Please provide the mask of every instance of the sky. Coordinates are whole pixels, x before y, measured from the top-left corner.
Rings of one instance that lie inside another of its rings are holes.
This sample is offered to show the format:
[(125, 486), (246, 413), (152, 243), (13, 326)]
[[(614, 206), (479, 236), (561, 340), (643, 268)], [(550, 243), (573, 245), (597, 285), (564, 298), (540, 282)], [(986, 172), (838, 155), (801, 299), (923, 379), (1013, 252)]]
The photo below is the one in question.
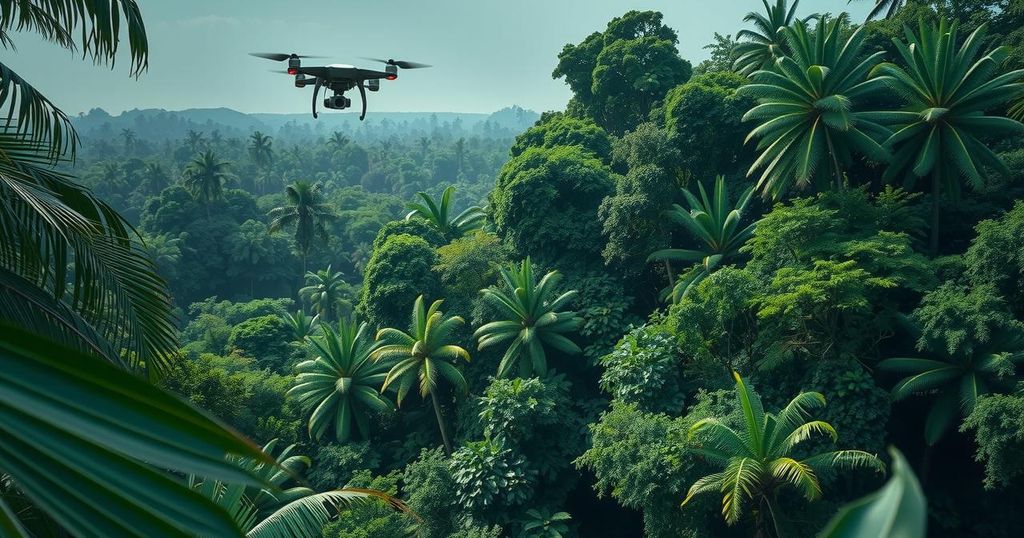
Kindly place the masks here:
[[(428, 112), (491, 112), (513, 104), (538, 111), (562, 109), (571, 95), (563, 81), (550, 78), (563, 45), (578, 42), (630, 9), (663, 11), (665, 23), (679, 32), (679, 53), (695, 65), (709, 55), (703, 47), (712, 41), (714, 33), (733, 34), (744, 27), (743, 16), (751, 10), (763, 11), (760, 0), (304, 0), (139, 0), (150, 43), (149, 69), (137, 80), (129, 77), (127, 49), (113, 70), (90, 62), (28, 34), (14, 36), (17, 51), (4, 51), (4, 61), (71, 115), (99, 107), (113, 113), (136, 108), (174, 109), (227, 107), (244, 112), (291, 113), (308, 111), (311, 89), (295, 89), (289, 76), (269, 72), (285, 65), (252, 57), (246, 53), (256, 51), (326, 55), (326, 60), (307, 60), (306, 66), (320, 61), (374, 67), (360, 56), (402, 59), (433, 64), (431, 69), (403, 71), (396, 82), (382, 81), (381, 93), (370, 95), (370, 110)], [(850, 11), (855, 20), (863, 19), (872, 1), (802, 0), (801, 13)]]

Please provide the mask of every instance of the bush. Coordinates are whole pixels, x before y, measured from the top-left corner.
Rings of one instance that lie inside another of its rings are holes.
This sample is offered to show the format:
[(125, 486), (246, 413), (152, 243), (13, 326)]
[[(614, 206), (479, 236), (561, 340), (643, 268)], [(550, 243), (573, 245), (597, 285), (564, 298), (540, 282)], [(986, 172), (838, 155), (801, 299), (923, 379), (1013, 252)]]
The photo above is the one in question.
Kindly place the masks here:
[(280, 372), (289, 371), (296, 352), (301, 354), (301, 350), (297, 350), (292, 344), (293, 334), (291, 329), (282, 318), (274, 315), (269, 315), (247, 319), (232, 328), (228, 341), (228, 348), (233, 352), (255, 359), (260, 367), (267, 368)]

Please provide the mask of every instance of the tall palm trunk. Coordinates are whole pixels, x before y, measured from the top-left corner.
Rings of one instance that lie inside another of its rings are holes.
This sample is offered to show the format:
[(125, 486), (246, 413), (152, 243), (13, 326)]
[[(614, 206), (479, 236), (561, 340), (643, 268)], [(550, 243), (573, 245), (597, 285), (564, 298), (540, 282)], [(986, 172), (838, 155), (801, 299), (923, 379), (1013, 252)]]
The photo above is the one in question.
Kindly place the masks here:
[(930, 244), (929, 248), (931, 256), (934, 257), (938, 255), (939, 241), (940, 211), (940, 203), (941, 171), (940, 166), (937, 162), (932, 169), (932, 184), (931, 193), (932, 203), (931, 226)]
[(442, 439), (445, 448), (446, 454), (450, 456), (452, 453), (452, 447), (448, 433), (438, 400), (435, 392), (431, 392), (432, 402)]

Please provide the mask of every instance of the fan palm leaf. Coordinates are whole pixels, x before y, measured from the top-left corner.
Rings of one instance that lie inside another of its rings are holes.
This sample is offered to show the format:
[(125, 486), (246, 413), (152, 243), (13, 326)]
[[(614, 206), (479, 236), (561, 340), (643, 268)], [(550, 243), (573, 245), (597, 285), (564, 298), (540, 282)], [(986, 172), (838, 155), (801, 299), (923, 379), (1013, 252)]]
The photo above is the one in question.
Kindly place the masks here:
[(1011, 102), (1024, 94), (1024, 70), (996, 74), (1010, 52), (1008, 47), (998, 47), (979, 55), (988, 28), (982, 24), (961, 43), (957, 23), (942, 19), (937, 25), (920, 21), (916, 34), (908, 26), (904, 32), (907, 43), (894, 38), (894, 43), (905, 66), (885, 62), (874, 69), (875, 80), (883, 82), (905, 100), (904, 109), (896, 113), (878, 115), (875, 120), (892, 125), (894, 132), (884, 143), (895, 155), (883, 178), (889, 181), (902, 177), (909, 186), (924, 178), (930, 178), (932, 204), (930, 249), (934, 255), (939, 251), (940, 195), (959, 196), (961, 180), (974, 188), (984, 185), (987, 167), (1009, 177), (1009, 172), (1001, 159), (981, 141), (987, 135), (1024, 133), (1024, 124), (1009, 118), (986, 115), (987, 111)]
[[(206, 499), (190, 491), (162, 469), (201, 474), (232, 484), (259, 485), (260, 478), (224, 459), (233, 455), (266, 462), (268, 458), (258, 449), (171, 395), (91, 354), (85, 354), (0, 322), (0, 382), (4, 395), (0, 402), (0, 469), (14, 480), (18, 489), (75, 536), (92, 537), (133, 535), (176, 536), (191, 532), (220, 536), (240, 536), (235, 523)], [(8, 517), (0, 514), (0, 527), (18, 525)]]
[(416, 193), (422, 203), (413, 202), (406, 205), (410, 211), (405, 217), (407, 221), (415, 217), (423, 218), (446, 238), (455, 239), (462, 237), (472, 232), (482, 229), (486, 216), (482, 208), (478, 206), (472, 206), (452, 218), (450, 215), (453, 195), (455, 190), (454, 186), (449, 186), (443, 192), (440, 200), (436, 201), (424, 192)]
[(879, 63), (882, 53), (861, 55), (865, 35), (862, 27), (847, 36), (848, 17), (844, 14), (834, 19), (820, 16), (813, 31), (805, 21), (797, 21), (782, 30), (788, 47), (788, 53), (778, 58), (770, 69), (762, 69), (752, 74), (753, 83), (739, 88), (738, 93), (758, 98), (759, 104), (745, 114), (742, 121), (754, 121), (758, 123), (746, 140), (758, 139), (758, 157), (748, 171), (749, 176), (761, 169), (757, 187), (777, 199), (793, 188), (804, 188), (813, 183), (826, 183), (830, 178), (840, 189), (845, 181), (844, 171), (851, 163), (856, 153), (875, 161), (889, 161), (889, 152), (879, 144), (891, 134), (869, 114), (858, 109), (860, 104), (884, 89), (884, 83), (866, 79), (871, 69)]
[(813, 15), (799, 19), (795, 16), (800, 0), (795, 0), (790, 7), (785, 0), (777, 0), (773, 6), (766, 0), (762, 0), (765, 9), (764, 13), (750, 12), (744, 18), (744, 22), (752, 23), (755, 28), (742, 30), (736, 34), (738, 42), (733, 52), (733, 70), (743, 75), (749, 75), (755, 71), (770, 68), (777, 58), (785, 54), (785, 41), (782, 30), (798, 20), (807, 21), (817, 16)]
[(756, 222), (740, 228), (744, 212), (752, 196), (753, 187), (742, 193), (734, 205), (730, 208), (728, 189), (723, 176), (717, 176), (713, 194), (710, 198), (703, 185), (698, 183), (700, 199), (685, 189), (683, 193), (687, 200), (690, 210), (675, 203), (672, 209), (665, 213), (666, 217), (683, 226), (692, 237), (703, 244), (701, 250), (681, 249), (663, 249), (650, 254), (648, 261), (679, 261), (693, 265), (689, 271), (679, 276), (673, 289), (665, 295), (677, 302), (687, 295), (705, 278), (717, 269), (723, 262), (737, 254), (742, 246), (753, 234), (756, 228)]
[(317, 354), (317, 358), (297, 364), (294, 386), (288, 391), (288, 395), (296, 398), (303, 411), (310, 414), (308, 428), (311, 439), (320, 439), (329, 429), (333, 429), (335, 439), (342, 444), (350, 439), (353, 426), (364, 439), (369, 436), (369, 415), (390, 410), (391, 404), (377, 390), (385, 381), (389, 365), (385, 362), (372, 361), (371, 355), (381, 344), (374, 341), (367, 324), (352, 320), (340, 322), (337, 332), (328, 325), (321, 325), (322, 336), (310, 338), (310, 344)]
[(559, 352), (571, 355), (580, 354), (581, 348), (563, 335), (574, 332), (582, 321), (573, 311), (559, 311), (578, 294), (574, 289), (556, 296), (556, 290), (561, 279), (560, 274), (554, 271), (546, 273), (539, 281), (535, 278), (531, 259), (527, 258), (520, 265), (501, 269), (501, 279), (505, 289), (489, 288), (481, 290), (482, 297), (506, 318), (484, 324), (473, 333), (478, 343), (478, 349), (484, 349), (495, 345), (508, 343), (497, 373), (498, 377), (507, 377), (517, 366), (519, 377), (547, 374), (547, 348), (553, 348)]
[(900, 357), (882, 360), (878, 364), (879, 369), (906, 375), (892, 389), (893, 398), (898, 401), (913, 395), (925, 395), (934, 398), (925, 423), (925, 439), (928, 445), (932, 445), (942, 438), (958, 416), (966, 416), (970, 414), (980, 396), (991, 392), (1006, 391), (1011, 389), (1016, 378), (1016, 365), (1024, 359), (1024, 341), (1018, 334), (1008, 331), (999, 331), (991, 336), (990, 341), (968, 352), (952, 355), (944, 352), (932, 358)]

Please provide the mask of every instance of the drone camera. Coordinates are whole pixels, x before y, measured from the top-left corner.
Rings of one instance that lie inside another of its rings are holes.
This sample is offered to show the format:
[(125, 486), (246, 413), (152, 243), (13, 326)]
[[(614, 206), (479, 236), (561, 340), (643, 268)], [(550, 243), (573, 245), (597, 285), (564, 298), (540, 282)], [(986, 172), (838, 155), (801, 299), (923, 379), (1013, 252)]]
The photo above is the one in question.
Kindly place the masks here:
[(341, 95), (335, 95), (324, 98), (324, 107), (331, 109), (342, 110), (351, 107), (351, 100)]

